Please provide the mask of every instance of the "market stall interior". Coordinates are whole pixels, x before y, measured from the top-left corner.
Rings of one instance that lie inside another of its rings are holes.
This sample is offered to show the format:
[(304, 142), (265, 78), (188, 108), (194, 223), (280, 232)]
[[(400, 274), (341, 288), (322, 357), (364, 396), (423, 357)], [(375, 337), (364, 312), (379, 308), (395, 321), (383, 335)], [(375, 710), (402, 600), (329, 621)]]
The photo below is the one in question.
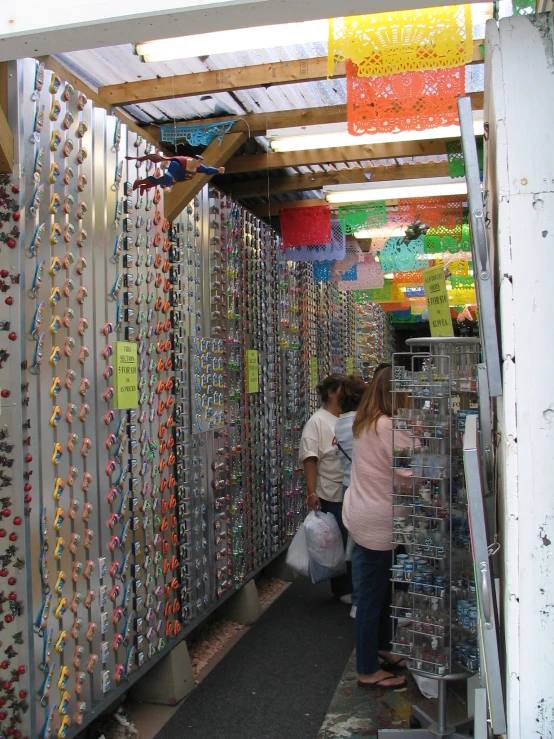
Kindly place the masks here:
[[(497, 4), (476, 3), (348, 17), (66, 52), (0, 64), (0, 141), (0, 290), (1, 457), (2, 516), (0, 623), (6, 660), (0, 664), (0, 737), (74, 737), (156, 667), (220, 606), (244, 591), (270, 563), (281, 558), (305, 517), (305, 483), (298, 455), (302, 426), (319, 405), (316, 386), (328, 374), (359, 374), (369, 382), (381, 362), (393, 364), (393, 392), (407, 392), (413, 402), (393, 415), (394, 428), (411, 431), (413, 449), (391, 449), (392, 467), (411, 467), (413, 479), (392, 496), (393, 542), (405, 550), (390, 562), (394, 588), (391, 618), (402, 619), (393, 646), (416, 675), (438, 683), (439, 723), (414, 710), (410, 736), (459, 736), (446, 720), (445, 684), (461, 677), (488, 691), (489, 701), (476, 700), (475, 715), (503, 734), (504, 711), (492, 597), (494, 578), (475, 560), (468, 506), (494, 496), (490, 421), (483, 409), (501, 383), (486, 244), (479, 243), (474, 194), (483, 176), (485, 23), (499, 15)], [(467, 417), (481, 414), (478, 440), (463, 446)], [(464, 454), (474, 466), (473, 502), (464, 475)], [(494, 514), (484, 505), (482, 531), (493, 535)], [(194, 686), (169, 687), (173, 703)], [(168, 687), (152, 682), (147, 689), (154, 701)], [(514, 3), (514, 13), (527, 14), (531, 8)]]

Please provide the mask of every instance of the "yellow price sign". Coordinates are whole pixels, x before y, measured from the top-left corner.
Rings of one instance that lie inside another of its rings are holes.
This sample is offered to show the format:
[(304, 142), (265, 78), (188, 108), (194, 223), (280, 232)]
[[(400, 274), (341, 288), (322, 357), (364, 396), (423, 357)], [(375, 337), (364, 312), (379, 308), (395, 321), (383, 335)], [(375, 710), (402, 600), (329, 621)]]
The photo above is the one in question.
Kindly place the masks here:
[(354, 358), (350, 356), (348, 357), (347, 358), (347, 374), (350, 375), (354, 374)]
[(257, 350), (246, 350), (246, 393), (259, 393), (259, 359)]
[(136, 342), (116, 341), (113, 346), (114, 352), (114, 408), (121, 410), (136, 408), (138, 405), (138, 369), (137, 346)]
[(318, 366), (317, 357), (313, 356), (310, 359), (310, 388), (315, 389), (318, 384)]
[(432, 337), (448, 337), (454, 335), (450, 310), (448, 294), (443, 266), (441, 265), (423, 270), (423, 283), (428, 309), (430, 329)]

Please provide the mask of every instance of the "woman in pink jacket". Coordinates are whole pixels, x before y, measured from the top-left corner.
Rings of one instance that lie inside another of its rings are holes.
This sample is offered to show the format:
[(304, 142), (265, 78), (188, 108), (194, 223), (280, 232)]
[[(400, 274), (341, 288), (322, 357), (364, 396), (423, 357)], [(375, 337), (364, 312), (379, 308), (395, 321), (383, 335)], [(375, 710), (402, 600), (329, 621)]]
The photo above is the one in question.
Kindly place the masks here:
[[(392, 530), (392, 498), (393, 488), (392, 461), (393, 443), (392, 426), (393, 402), (391, 389), (392, 371), (389, 366), (376, 374), (361, 402), (353, 424), (354, 443), (350, 486), (344, 495), (343, 520), (355, 543), (352, 558), (352, 576), (357, 599), (356, 628), (356, 647), (358, 683), (361, 687), (399, 689), (406, 686), (406, 679), (391, 673), (406, 667), (404, 659), (390, 653), (393, 628), (391, 616), (391, 572), (393, 543)], [(394, 445), (403, 448), (412, 446), (408, 432), (394, 430)], [(395, 409), (406, 406), (406, 396), (396, 393)], [(411, 469), (400, 469), (394, 474), (404, 478), (411, 475)], [(381, 666), (379, 656), (386, 661)]]

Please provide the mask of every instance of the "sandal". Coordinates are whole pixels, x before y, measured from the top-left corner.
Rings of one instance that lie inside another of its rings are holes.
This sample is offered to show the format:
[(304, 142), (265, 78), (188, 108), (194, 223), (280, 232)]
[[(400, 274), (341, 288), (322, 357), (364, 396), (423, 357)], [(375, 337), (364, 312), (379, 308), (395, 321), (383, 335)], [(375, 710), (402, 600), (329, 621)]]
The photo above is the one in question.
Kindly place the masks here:
[(402, 670), (407, 670), (406, 660), (402, 658), (394, 662), (386, 661), (381, 664), (381, 669), (386, 671), (391, 672)]
[(402, 683), (391, 685), (383, 685), (383, 683), (389, 680), (395, 679), (394, 676), (389, 676), (377, 681), (372, 683), (368, 683), (358, 680), (358, 686), (362, 688), (377, 689), (381, 688), (382, 689), (399, 690), (407, 687), (407, 680), (404, 678)]

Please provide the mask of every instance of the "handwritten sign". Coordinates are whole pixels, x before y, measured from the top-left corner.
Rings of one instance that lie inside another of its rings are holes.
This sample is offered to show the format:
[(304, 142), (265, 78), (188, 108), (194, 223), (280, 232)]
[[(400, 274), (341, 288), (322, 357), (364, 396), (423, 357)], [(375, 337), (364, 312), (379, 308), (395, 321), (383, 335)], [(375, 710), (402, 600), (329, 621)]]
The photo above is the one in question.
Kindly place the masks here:
[(422, 274), (429, 319), (430, 329), (432, 337), (446, 337), (453, 336), (453, 329), (446, 283), (443, 266), (439, 265), (428, 269), (423, 270)]
[(114, 343), (114, 407), (119, 410), (136, 408), (138, 405), (138, 371), (137, 346), (135, 342), (118, 341)]
[(313, 356), (310, 359), (310, 365), (309, 363), (310, 371), (310, 388), (315, 389), (318, 384), (318, 366), (317, 357)]
[(246, 350), (246, 393), (259, 393), (259, 365), (258, 350)]

